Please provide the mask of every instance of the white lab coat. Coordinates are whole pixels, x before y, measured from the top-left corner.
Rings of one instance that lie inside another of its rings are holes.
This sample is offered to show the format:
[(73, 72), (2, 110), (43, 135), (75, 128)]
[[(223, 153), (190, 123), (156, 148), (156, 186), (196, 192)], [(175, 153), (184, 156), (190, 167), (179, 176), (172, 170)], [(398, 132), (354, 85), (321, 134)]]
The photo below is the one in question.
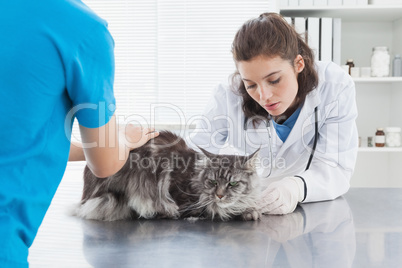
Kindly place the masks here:
[[(212, 97), (197, 123), (197, 127), (187, 139), (188, 144), (195, 148), (199, 146), (211, 152), (216, 153), (224, 151), (229, 147), (241, 154), (249, 154), (260, 148), (258, 167), (262, 172), (261, 177), (263, 187), (276, 180), (295, 175), (301, 176), (306, 181), (307, 193), (304, 202), (310, 202), (335, 199), (348, 191), (357, 156), (358, 136), (355, 120), (357, 116), (357, 109), (355, 99), (355, 86), (353, 80), (336, 64), (329, 62), (316, 62), (319, 81), (318, 87), (308, 94), (295, 125), (283, 144), (271, 123), (273, 161), (272, 172), (268, 178), (264, 177), (269, 173), (271, 162), (268, 143), (268, 132), (266, 128), (266, 123), (261, 123), (254, 129), (250, 120), (248, 124), (248, 130), (244, 131), (244, 121), (245, 117), (241, 106), (242, 102), (241, 97), (233, 92), (233, 83), (229, 78), (227, 83), (219, 84), (213, 93)], [(305, 171), (314, 141), (315, 107), (318, 107), (318, 141), (316, 150), (309, 169)]]

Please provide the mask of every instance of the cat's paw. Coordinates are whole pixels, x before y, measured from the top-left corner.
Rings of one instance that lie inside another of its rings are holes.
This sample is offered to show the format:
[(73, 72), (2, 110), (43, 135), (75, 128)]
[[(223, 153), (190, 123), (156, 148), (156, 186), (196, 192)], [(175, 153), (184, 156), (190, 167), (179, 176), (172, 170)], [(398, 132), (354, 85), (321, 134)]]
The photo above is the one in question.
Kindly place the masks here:
[(246, 221), (250, 221), (253, 220), (255, 221), (260, 219), (261, 215), (261, 214), (258, 210), (254, 209), (253, 210), (249, 210), (245, 211), (242, 215), (242, 219)]

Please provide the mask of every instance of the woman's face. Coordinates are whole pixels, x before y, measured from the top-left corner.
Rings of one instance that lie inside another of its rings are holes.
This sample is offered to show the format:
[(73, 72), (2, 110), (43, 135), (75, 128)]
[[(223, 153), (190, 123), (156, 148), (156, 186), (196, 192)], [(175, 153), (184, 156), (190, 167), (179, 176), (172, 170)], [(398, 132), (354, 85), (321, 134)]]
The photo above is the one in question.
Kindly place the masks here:
[(260, 55), (248, 61), (241, 61), (237, 63), (237, 67), (243, 81), (248, 94), (271, 115), (275, 117), (282, 115), (289, 117), (297, 107), (298, 105), (296, 98), (298, 91), (297, 75), (303, 70), (304, 66), (303, 58), (299, 55), (296, 58), (293, 66), (286, 60), (284, 60), (278, 56), (274, 57), (268, 57)]

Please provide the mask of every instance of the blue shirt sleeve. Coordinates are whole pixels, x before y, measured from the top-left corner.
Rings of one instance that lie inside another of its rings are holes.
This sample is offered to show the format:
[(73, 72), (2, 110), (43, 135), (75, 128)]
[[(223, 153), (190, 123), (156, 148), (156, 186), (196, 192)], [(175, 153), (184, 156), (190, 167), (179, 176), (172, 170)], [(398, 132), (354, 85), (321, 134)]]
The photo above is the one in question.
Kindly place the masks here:
[(79, 45), (71, 57), (71, 61), (66, 65), (66, 83), (69, 96), (72, 101), (73, 111), (80, 125), (89, 128), (96, 128), (102, 126), (108, 122), (113, 114), (115, 109), (115, 98), (113, 93), (114, 73), (115, 68), (114, 57), (114, 41), (107, 28), (106, 23), (97, 25), (89, 32), (87, 36)]

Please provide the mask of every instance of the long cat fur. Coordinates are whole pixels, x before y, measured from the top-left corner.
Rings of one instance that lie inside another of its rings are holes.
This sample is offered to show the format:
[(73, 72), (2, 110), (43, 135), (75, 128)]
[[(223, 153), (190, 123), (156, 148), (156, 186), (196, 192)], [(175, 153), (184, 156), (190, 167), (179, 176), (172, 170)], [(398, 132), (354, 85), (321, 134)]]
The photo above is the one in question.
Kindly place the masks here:
[(82, 218), (108, 221), (144, 218), (169, 218), (174, 219), (192, 217), (227, 220), (239, 217), (245, 220), (257, 220), (261, 214), (255, 209), (260, 187), (254, 164), (257, 152), (249, 156), (221, 155), (216, 155), (201, 149), (202, 153), (189, 148), (182, 138), (168, 131), (162, 131), (158, 137), (151, 140), (145, 145), (130, 152), (130, 156), (123, 168), (114, 175), (106, 178), (97, 178), (86, 165), (84, 172), (84, 185), (82, 199), (73, 214)]

